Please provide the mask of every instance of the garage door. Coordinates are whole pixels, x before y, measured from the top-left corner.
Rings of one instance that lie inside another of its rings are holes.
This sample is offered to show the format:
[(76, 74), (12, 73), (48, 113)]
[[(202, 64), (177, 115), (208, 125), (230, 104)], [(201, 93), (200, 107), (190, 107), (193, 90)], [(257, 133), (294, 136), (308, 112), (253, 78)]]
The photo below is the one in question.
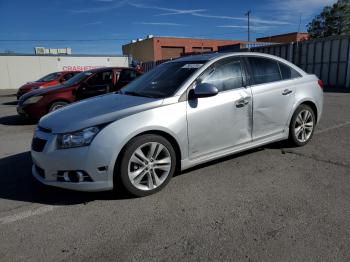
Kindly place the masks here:
[(183, 52), (184, 54), (184, 47), (161, 47), (162, 57), (162, 59), (167, 59), (180, 57)]
[(212, 52), (213, 50), (213, 48), (209, 47), (193, 47), (192, 50), (194, 52), (199, 53)]

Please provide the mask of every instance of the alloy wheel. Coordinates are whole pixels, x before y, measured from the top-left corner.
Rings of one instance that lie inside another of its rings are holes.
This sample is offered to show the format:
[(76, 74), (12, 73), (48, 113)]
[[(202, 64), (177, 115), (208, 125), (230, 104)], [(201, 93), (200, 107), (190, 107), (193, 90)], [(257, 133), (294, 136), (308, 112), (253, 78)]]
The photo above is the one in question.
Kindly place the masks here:
[(294, 129), (295, 136), (298, 141), (302, 143), (308, 141), (312, 134), (314, 127), (314, 122), (313, 115), (307, 110), (302, 110), (298, 115), (295, 122)]
[(130, 181), (137, 189), (145, 191), (152, 190), (158, 187), (165, 181), (169, 174), (171, 169), (172, 163), (171, 155), (168, 150), (165, 146), (158, 142), (149, 142), (144, 144), (137, 148), (131, 156), (128, 165), (128, 176)]

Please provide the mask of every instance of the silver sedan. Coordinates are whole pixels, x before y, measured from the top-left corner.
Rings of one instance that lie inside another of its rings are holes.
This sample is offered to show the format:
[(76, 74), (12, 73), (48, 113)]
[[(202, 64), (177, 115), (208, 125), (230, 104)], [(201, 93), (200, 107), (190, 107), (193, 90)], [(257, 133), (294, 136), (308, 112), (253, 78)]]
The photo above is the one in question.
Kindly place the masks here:
[(281, 58), (259, 53), (231, 53), (229, 54), (211, 54), (181, 58), (162, 64), (131, 83), (117, 93), (104, 95), (67, 106), (48, 115), (41, 119), (35, 132), (32, 144), (33, 174), (38, 180), (47, 185), (82, 191), (98, 191), (124, 188), (130, 193), (136, 196), (145, 196), (161, 190), (177, 172), (211, 160), (284, 139), (294, 146), (302, 146), (309, 142), (322, 113), (323, 101), (322, 83), (316, 76), (307, 74), (301, 69)]

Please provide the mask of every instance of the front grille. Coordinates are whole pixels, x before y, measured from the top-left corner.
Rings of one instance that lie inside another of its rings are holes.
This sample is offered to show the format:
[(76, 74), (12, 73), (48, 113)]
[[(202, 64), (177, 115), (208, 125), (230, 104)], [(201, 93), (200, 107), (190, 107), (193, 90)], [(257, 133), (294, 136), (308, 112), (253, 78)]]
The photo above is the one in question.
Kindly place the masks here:
[(38, 125), (37, 127), (39, 131), (46, 133), (50, 133), (53, 131), (51, 129), (42, 127)]
[(42, 139), (40, 138), (34, 137), (32, 141), (32, 150), (38, 152), (42, 152), (46, 144), (47, 140)]
[(40, 177), (45, 178), (45, 173), (44, 169), (40, 168), (39, 166), (35, 165), (35, 168), (36, 172)]

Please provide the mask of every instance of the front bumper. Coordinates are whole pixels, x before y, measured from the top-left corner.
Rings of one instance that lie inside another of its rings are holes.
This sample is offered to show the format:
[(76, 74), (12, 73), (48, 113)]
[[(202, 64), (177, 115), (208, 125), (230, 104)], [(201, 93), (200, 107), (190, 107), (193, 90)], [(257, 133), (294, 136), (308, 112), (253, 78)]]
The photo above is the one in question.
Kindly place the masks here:
[(40, 105), (36, 104), (31, 104), (27, 105), (17, 105), (17, 112), (19, 115), (35, 119), (39, 119), (46, 114), (46, 108)]
[[(34, 137), (47, 141), (43, 147), (41, 152), (34, 151), (32, 146), (31, 154), (33, 163), (32, 172), (33, 175), (37, 180), (46, 185), (67, 189), (81, 191), (105, 191), (113, 189), (113, 167), (109, 168), (109, 162), (98, 154), (96, 152), (93, 147), (83, 147), (58, 150), (56, 148), (56, 134), (48, 133), (36, 130)], [(86, 172), (92, 180), (92, 182), (66, 182), (60, 181), (58, 177), (60, 172), (69, 171), (81, 171), (79, 170)], [(39, 173), (36, 166), (40, 168), (43, 171)], [(106, 167), (103, 171), (99, 171), (101, 167)]]

